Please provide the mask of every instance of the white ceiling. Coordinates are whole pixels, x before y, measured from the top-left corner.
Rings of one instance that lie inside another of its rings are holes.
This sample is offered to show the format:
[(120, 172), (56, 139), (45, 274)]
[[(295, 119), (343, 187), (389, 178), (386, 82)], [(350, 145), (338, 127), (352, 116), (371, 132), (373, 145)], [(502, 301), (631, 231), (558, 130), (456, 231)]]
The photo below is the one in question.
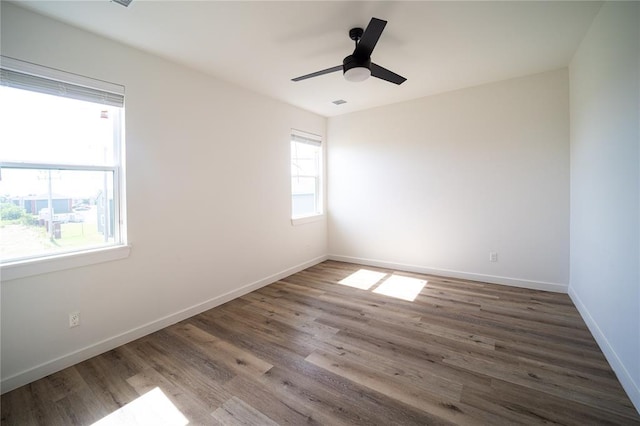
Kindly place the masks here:
[[(325, 116), (331, 116), (505, 79), (561, 68), (567, 65), (600, 7), (600, 2), (559, 1), (508, 2), (468, 2), (326, 1), (322, 2), (300, 1), (273, 2), (165, 1), (134, 0), (128, 8), (105, 0), (86, 1), (18, 1), (19, 5), (59, 20), (197, 69), (222, 79)], [(348, 36), (348, 30), (355, 26), (366, 27), (371, 17), (387, 20), (387, 25), (372, 55), (373, 61), (407, 78), (401, 87), (373, 78), (361, 83), (348, 83), (339, 72), (299, 82), (291, 82), (291, 78), (341, 64), (344, 57), (352, 53), (354, 45)], [(331, 102), (342, 98), (348, 102), (338, 107)]]

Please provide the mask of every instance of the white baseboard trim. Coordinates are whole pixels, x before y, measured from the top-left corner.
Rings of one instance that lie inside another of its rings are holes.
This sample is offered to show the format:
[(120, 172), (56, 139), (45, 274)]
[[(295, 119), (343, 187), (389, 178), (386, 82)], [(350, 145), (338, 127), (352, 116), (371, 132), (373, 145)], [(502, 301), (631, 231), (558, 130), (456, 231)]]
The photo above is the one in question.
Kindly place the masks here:
[(569, 287), (568, 293), (573, 302), (612, 368), (621, 384), (624, 389), (637, 410), (640, 414), (640, 383), (636, 382), (618, 356), (616, 352), (582, 301), (573, 288)]
[(370, 259), (329, 254), (328, 259), (337, 261), (398, 270), (410, 272), (456, 278), (517, 287), (524, 288), (562, 293), (567, 293), (568, 285), (563, 284), (529, 280), (514, 278), (473, 273), (435, 268)]
[(227, 302), (317, 264), (327, 260), (328, 256), (321, 256), (289, 268), (216, 297), (145, 324), (125, 332), (95, 343), (57, 358), (2, 379), (0, 383), (1, 394), (7, 392), (83, 361), (149, 334)]

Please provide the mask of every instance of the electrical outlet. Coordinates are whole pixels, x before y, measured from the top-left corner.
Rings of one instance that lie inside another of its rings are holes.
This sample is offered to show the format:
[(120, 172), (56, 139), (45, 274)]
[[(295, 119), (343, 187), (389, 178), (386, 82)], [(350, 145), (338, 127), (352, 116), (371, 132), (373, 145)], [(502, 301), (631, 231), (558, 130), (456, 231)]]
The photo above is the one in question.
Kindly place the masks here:
[(80, 325), (80, 312), (73, 312), (69, 314), (69, 328), (75, 327)]
[(498, 260), (498, 256), (497, 252), (490, 252), (489, 255), (489, 261), (492, 262), (497, 262)]

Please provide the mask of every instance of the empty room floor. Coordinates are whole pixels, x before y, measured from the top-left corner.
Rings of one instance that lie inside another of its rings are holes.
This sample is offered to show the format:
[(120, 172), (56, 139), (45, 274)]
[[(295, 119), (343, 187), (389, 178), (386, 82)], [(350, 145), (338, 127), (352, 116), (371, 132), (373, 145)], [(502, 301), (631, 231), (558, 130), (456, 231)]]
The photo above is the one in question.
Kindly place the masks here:
[(1, 399), (2, 425), (96, 425), (151, 424), (183, 425), (364, 424), (370, 425), (413, 424), (640, 424), (640, 415), (632, 405), (567, 294), (559, 294), (327, 261), (208, 311), (3, 395)]

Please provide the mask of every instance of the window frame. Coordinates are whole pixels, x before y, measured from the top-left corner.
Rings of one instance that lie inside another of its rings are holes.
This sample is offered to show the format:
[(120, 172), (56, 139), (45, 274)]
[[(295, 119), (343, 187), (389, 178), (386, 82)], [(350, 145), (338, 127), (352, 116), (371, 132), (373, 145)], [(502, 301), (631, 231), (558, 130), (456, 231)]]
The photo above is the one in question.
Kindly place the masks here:
[[(0, 55), (0, 68), (3, 72), (3, 79), (0, 84), (22, 90), (49, 94), (83, 101), (87, 101), (119, 108), (115, 118), (119, 132), (114, 132), (113, 147), (113, 159), (106, 165), (33, 162), (0, 161), (0, 169), (7, 169), (106, 172), (112, 173), (113, 179), (114, 229), (113, 243), (101, 246), (86, 246), (66, 251), (41, 253), (14, 259), (0, 260), (0, 277), (2, 282), (24, 277), (84, 266), (128, 257), (130, 250), (127, 239), (126, 216), (124, 127), (124, 86), (99, 80), (7, 57)], [(30, 90), (28, 84), (22, 86), (19, 80), (16, 85), (10, 78), (18, 72), (28, 81), (31, 77), (48, 80), (59, 84), (45, 87), (41, 90), (36, 89)], [(57, 85), (60, 93), (54, 93)]]
[[(309, 223), (321, 220), (324, 216), (324, 151), (323, 147), (322, 136), (302, 131), (295, 129), (291, 129), (290, 136), (289, 152), (290, 156), (290, 167), (293, 159), (293, 143), (305, 143), (319, 147), (319, 152), (317, 169), (317, 175), (295, 175), (290, 171), (290, 215), (292, 224), (295, 225)], [(315, 213), (299, 216), (293, 216), (293, 178), (311, 178), (315, 179), (315, 202), (317, 208)]]

